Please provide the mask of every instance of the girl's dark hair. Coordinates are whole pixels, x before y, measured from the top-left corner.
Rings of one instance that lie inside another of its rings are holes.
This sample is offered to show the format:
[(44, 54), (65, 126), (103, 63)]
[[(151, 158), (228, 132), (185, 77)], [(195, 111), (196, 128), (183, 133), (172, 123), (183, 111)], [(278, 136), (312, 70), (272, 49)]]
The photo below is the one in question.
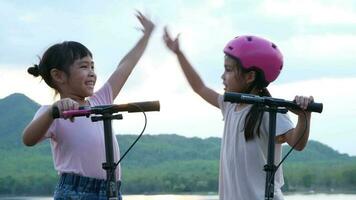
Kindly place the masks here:
[[(245, 129), (245, 137), (246, 141), (250, 140), (254, 138), (254, 134), (257, 134), (258, 137), (260, 137), (260, 129), (264, 112), (259, 107), (259, 105), (255, 104), (254, 104), (247, 115), (246, 115), (244, 131)], [(258, 95), (261, 96), (266, 96), (270, 97), (271, 96), (267, 88), (261, 88), (263, 89), (259, 89), (259, 91)]]
[[(257, 104), (254, 104), (246, 116), (244, 128), (244, 132), (246, 141), (253, 139), (255, 134), (259, 137), (260, 137), (260, 127), (261, 125), (264, 112), (261, 110)], [(255, 71), (255, 73), (256, 73), (254, 82), (244, 91), (241, 92), (245, 93), (249, 93), (254, 89), (258, 90), (258, 95), (261, 96), (266, 96), (271, 97), (271, 95), (267, 89), (268, 84), (265, 80), (263, 72), (257, 68), (253, 68), (245, 69), (242, 65), (239, 59), (233, 58), (229, 56), (227, 56), (236, 61), (237, 72), (239, 72), (243, 74), (251, 71)]]
[(27, 71), (31, 74), (36, 77), (41, 76), (48, 86), (52, 87), (52, 88), (56, 89), (51, 76), (50, 72), (52, 69), (56, 69), (60, 70), (64, 72), (69, 76), (70, 75), (69, 70), (70, 66), (78, 59), (88, 56), (92, 57), (92, 53), (85, 46), (78, 42), (70, 41), (64, 41), (66, 42), (56, 44), (47, 49), (40, 60), (39, 65), (36, 64), (31, 67), (29, 67)]

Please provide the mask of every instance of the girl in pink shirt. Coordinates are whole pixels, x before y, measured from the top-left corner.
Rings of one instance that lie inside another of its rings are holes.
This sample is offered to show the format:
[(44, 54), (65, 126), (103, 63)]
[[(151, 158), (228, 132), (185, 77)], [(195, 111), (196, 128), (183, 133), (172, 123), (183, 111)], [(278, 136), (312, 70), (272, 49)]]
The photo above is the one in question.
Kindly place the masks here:
[[(54, 195), (54, 199), (106, 199), (106, 174), (102, 167), (102, 163), (105, 162), (105, 152), (103, 126), (101, 122), (93, 122), (89, 119), (84, 117), (73, 120), (53, 119), (52, 107), (57, 107), (60, 113), (67, 110), (73, 110), (77, 109), (81, 106), (92, 106), (112, 104), (114, 99), (116, 98), (146, 48), (152, 32), (154, 28), (154, 24), (147, 18), (139, 12), (137, 12), (137, 17), (143, 27), (143, 35), (131, 51), (121, 60), (116, 69), (105, 84), (95, 94), (93, 91), (96, 81), (96, 75), (94, 69), (94, 63), (92, 59), (92, 53), (83, 45), (77, 42), (70, 41), (53, 45), (46, 51), (40, 60), (39, 64), (29, 68), (28, 72), (36, 77), (41, 76), (48, 86), (54, 89), (56, 93), (60, 95), (60, 100), (51, 105), (43, 106), (37, 111), (34, 118), (25, 129), (23, 133), (23, 143), (27, 146), (31, 146), (35, 145), (43, 139), (50, 138), (54, 164), (56, 169), (60, 175), (60, 179), (56, 187)], [(115, 163), (119, 158), (119, 150), (115, 135), (113, 138)], [(118, 186), (120, 186), (120, 165), (116, 170), (117, 174)]]

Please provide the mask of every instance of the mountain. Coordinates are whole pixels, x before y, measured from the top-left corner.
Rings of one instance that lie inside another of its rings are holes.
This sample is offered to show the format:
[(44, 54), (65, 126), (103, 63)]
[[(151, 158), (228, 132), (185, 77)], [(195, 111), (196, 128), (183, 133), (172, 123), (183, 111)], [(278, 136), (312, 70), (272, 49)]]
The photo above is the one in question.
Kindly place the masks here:
[[(347, 154), (342, 154), (328, 146), (317, 141), (309, 140), (307, 146), (302, 152), (292, 152), (292, 155), (288, 157), (288, 162), (306, 162), (325, 161), (329, 161), (334, 160), (345, 161), (355, 159), (355, 157), (351, 157)], [(283, 154), (285, 155), (290, 149), (290, 147), (286, 145), (283, 145)]]
[(18, 147), (22, 146), (21, 140), (18, 139), (19, 135), (23, 130), (27, 124), (32, 118), (34, 114), (40, 106), (40, 105), (35, 102), (22, 94), (16, 93), (2, 99), (0, 99), (0, 133), (1, 143), (0, 148), (9, 147), (9, 146), (14, 147)]
[[(218, 187), (219, 155), (221, 139), (214, 137), (203, 139), (195, 137), (189, 138), (174, 134), (144, 135), (121, 163), (123, 171), (123, 193), (133, 193), (192, 192), (216, 192)], [(40, 195), (52, 193), (57, 180), (57, 176), (53, 166), (49, 141), (45, 141), (33, 147), (25, 147), (22, 143), (21, 137), (23, 129), (33, 117), (40, 105), (22, 94), (13, 94), (0, 100), (0, 194), (14, 194), (19, 195), (23, 194)], [(336, 190), (348, 190), (355, 191), (356, 185), (356, 158), (340, 153), (317, 141), (309, 141), (305, 150), (301, 152), (293, 151), (286, 160), (283, 167), (286, 182), (284, 190), (288, 191), (319, 190), (323, 191)], [(136, 138), (136, 135), (117, 135), (122, 154)], [(284, 155), (290, 147), (283, 146)]]

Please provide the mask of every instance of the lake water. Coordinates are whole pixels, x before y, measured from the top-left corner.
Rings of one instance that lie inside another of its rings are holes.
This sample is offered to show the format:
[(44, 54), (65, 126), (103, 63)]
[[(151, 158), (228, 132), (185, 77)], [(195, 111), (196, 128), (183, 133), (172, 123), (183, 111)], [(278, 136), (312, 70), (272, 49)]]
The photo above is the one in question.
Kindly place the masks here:
[[(124, 195), (122, 200), (218, 200), (218, 196), (214, 195), (206, 196), (208, 195)], [(301, 194), (295, 194), (291, 195), (285, 195), (285, 200), (356, 200), (356, 194), (307, 194), (309, 195)], [(54, 198), (48, 197), (0, 197), (0, 200), (51, 200)]]

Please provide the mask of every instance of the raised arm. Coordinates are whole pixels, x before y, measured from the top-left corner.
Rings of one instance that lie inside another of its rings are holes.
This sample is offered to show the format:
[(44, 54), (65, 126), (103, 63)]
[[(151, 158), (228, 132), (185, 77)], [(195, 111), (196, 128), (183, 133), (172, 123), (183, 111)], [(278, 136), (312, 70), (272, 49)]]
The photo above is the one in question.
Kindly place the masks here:
[(173, 52), (176, 54), (177, 58), (182, 69), (184, 74), (193, 90), (196, 93), (209, 103), (216, 107), (219, 107), (218, 103), (218, 99), (217, 99), (219, 94), (210, 88), (207, 87), (202, 80), (197, 72), (196, 72), (179, 47), (179, 40), (178, 36), (173, 40), (169, 33), (168, 32), (167, 28), (165, 27), (164, 32), (164, 34), (163, 38), (165, 42), (167, 47)]
[(140, 22), (142, 26), (143, 35), (133, 48), (125, 55), (119, 63), (116, 69), (110, 77), (108, 81), (112, 88), (113, 96), (114, 100), (116, 97), (127, 80), (133, 69), (143, 54), (147, 46), (148, 42), (149, 39), (154, 28), (154, 25), (148, 18), (138, 11), (137, 12), (136, 17)]

